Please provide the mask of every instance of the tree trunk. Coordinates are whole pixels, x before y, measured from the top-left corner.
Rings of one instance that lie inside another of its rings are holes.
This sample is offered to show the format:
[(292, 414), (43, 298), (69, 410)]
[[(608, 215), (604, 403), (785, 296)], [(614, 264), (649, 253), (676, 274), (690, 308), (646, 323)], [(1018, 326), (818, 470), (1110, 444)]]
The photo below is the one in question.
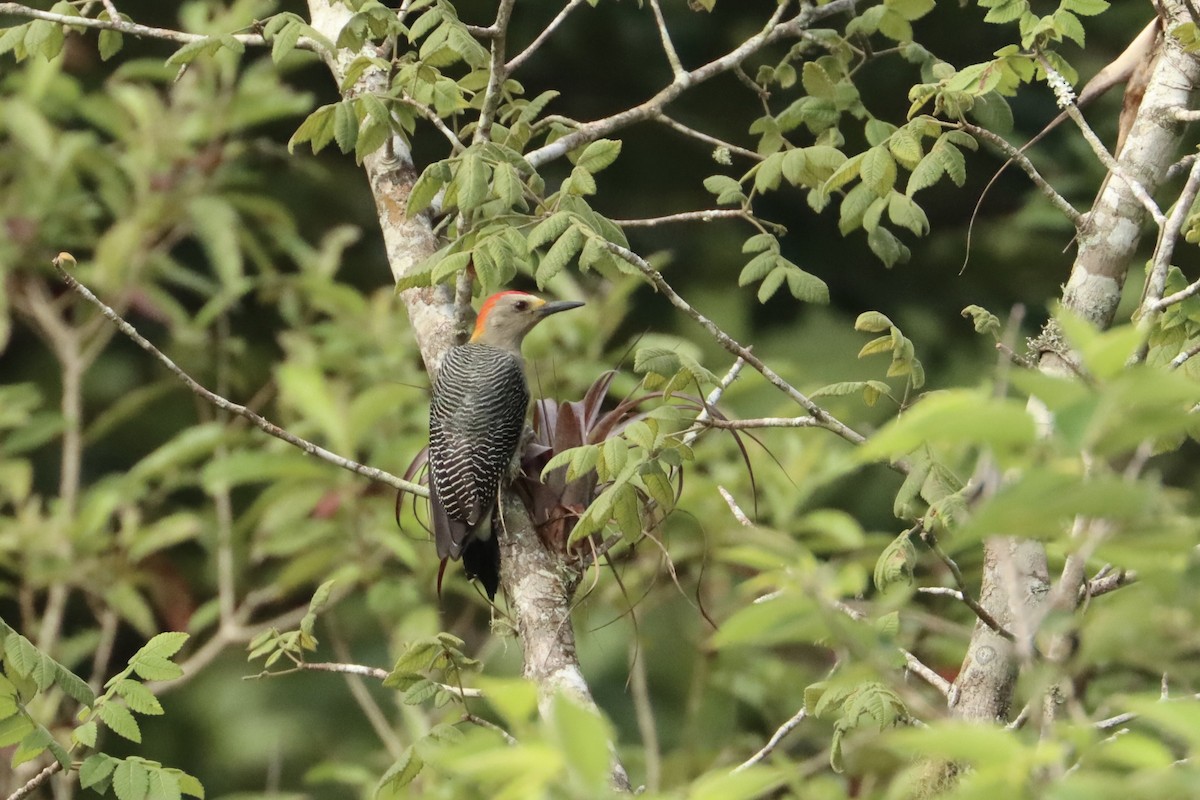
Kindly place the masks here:
[[(524, 656), (524, 675), (538, 686), (539, 707), (544, 717), (555, 694), (564, 693), (595, 709), (595, 705), (578, 660), (569, 608), (580, 577), (560, 557), (543, 546), (520, 499), (509, 489), (504, 489), (502, 500), (504, 524), (501, 531), (502, 585), (515, 618)], [(407, 145), (397, 137), (363, 161), (375, 201), (393, 278), (398, 280), (437, 249), (436, 239), (426, 216), (409, 217), (406, 212), (407, 199), (418, 174)], [(432, 380), (447, 349), (457, 342), (454, 290), (445, 285), (402, 292), (402, 297), (424, 361)], [(308, 0), (313, 26), (333, 42), (353, 13), (345, 6), (322, 0)], [(368, 69), (354, 86), (345, 91), (347, 97), (386, 88), (387, 76), (378, 69)], [(339, 85), (349, 64), (361, 53), (340, 50), (326, 60)], [(624, 769), (614, 753), (612, 782), (616, 788), (628, 791), (631, 787)]]

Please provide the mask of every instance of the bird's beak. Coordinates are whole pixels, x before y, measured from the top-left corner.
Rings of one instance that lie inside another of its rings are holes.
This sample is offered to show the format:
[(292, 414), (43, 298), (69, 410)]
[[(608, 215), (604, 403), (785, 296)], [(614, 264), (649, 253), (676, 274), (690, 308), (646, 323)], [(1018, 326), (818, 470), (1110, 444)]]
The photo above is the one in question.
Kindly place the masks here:
[(546, 303), (537, 309), (536, 313), (539, 318), (543, 318), (550, 315), (580, 307), (586, 304), (580, 301), (554, 301)]

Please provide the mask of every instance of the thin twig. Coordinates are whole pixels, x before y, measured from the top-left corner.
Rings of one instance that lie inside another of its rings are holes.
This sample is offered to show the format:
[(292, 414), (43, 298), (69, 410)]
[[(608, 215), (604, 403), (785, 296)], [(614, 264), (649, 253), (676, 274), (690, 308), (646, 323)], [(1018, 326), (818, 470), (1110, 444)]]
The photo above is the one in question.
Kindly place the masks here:
[[(1127, 173), (1105, 146), (1083, 116), (1078, 106), (1069, 95), (1059, 93), (1059, 103), (1065, 113), (1077, 126), (1097, 157), (1109, 172), (1124, 182), (1134, 196), (1161, 228), (1165, 222), (1165, 216), (1144, 187)], [(1065, 80), (1049, 63), (1044, 56), (1039, 55), (1039, 60), (1048, 77), (1052, 87), (1056, 85), (1070, 87)]]
[(734, 420), (714, 418), (705, 420), (701, 423), (709, 427), (732, 430), (738, 430), (768, 428), (826, 427), (821, 421), (812, 416), (804, 416), (800, 417), (780, 418), (776, 417)]
[(272, 592), (249, 593), (235, 616), (235, 625), (221, 625), (211, 638), (198, 648), (183, 662), (179, 664), (184, 675), (172, 680), (149, 683), (148, 687), (154, 694), (161, 694), (181, 686), (189, 681), (205, 667), (223, 653), (228, 646), (248, 642), (263, 631), (274, 629), (287, 629), (297, 625), (308, 611), (307, 605), (296, 608), (258, 624), (248, 624), (249, 617), (273, 596)]
[(694, 421), (697, 426), (686, 434), (681, 442), (687, 446), (691, 446), (703, 431), (703, 423), (712, 418), (711, 411), (720, 400), (725, 392), (739, 376), (746, 363), (743, 358), (738, 357), (718, 384), (709, 392), (704, 401), (704, 407), (698, 414)]
[[(949, 700), (954, 687), (931, 668), (924, 664), (916, 655), (904, 648), (897, 648), (898, 652), (904, 656), (908, 670), (925, 680)], [(859, 622), (867, 620), (866, 614), (853, 608), (845, 602), (837, 601), (832, 603), (833, 608)], [(768, 599), (764, 597), (756, 600), (755, 603)]]
[[(0, 6), (0, 13), (52, 22), (68, 26), (115, 31), (128, 35), (157, 39), (183, 44), (208, 40), (210, 36), (169, 29), (160, 28), (124, 21), (118, 17), (108, 20), (68, 15), (31, 8), (20, 3), (2, 2)], [(253, 46), (265, 46), (269, 44), (263, 36), (256, 34), (231, 34), (233, 38), (244, 45)], [(320, 52), (321, 47), (309, 37), (301, 37), (296, 44), (297, 48)]]
[[(387, 679), (391, 673), (385, 669), (350, 663), (319, 662), (315, 663), (304, 662), (297, 666), (300, 671), (309, 671), (333, 673), (371, 678), (380, 681)], [(479, 688), (461, 687), (437, 682), (433, 682), (442, 690), (464, 699), (471, 698), (483, 698), (483, 693)]]
[(1100, 596), (1114, 591), (1137, 581), (1138, 577), (1136, 571), (1119, 570), (1115, 573), (1094, 577), (1079, 588), (1079, 595), (1080, 599)]
[(294, 446), (313, 456), (368, 478), (421, 497), (429, 497), (427, 488), (373, 467), (366, 466), (340, 456), (279, 427), (244, 406), (236, 404), (212, 392), (200, 384), (145, 338), (128, 322), (67, 272), (64, 263), (75, 260), (67, 254), (60, 254), (53, 263), (63, 281), (74, 291), (97, 307), (119, 330), (162, 364), (196, 394), (218, 408), (244, 418), (261, 430)]
[(950, 597), (959, 601), (964, 601), (964, 595), (960, 590), (948, 587), (918, 587), (917, 592), (921, 594)]
[(955, 561), (942, 549), (935, 536), (921, 525), (913, 531), (919, 533), (922, 540), (949, 569), (962, 596), (962, 602), (970, 608), (981, 621), (999, 635), (1010, 641), (1016, 641), (1015, 636), (998, 622), (971, 594), (967, 586), (963, 573)]
[(508, 27), (515, 0), (500, 0), (495, 21), (491, 27), (490, 69), (488, 82), (484, 94), (474, 138), (476, 142), (489, 141), (493, 121), (502, 98), (502, 88), (508, 74), (505, 64), (505, 52)]
[[(342, 675), (352, 696), (380, 740), (386, 748), (391, 758), (399, 759), (405, 748), (394, 731), (391, 723), (364, 683), (361, 675), (355, 672), (343, 671)], [(349, 650), (343, 639), (338, 635), (335, 628), (331, 637), (335, 655), (344, 661), (348, 661), (350, 657)]]
[(536, 51), (565, 20), (570, 13), (584, 3), (586, 0), (570, 0), (540, 33), (523, 51), (509, 61), (505, 66), (506, 72), (510, 74), (533, 55)]
[(674, 77), (677, 81), (686, 74), (673, 44), (658, 0), (649, 0), (653, 12), (663, 48)]
[(905, 658), (907, 669), (937, 690), (943, 697), (949, 698), (954, 686), (934, 670), (924, 663), (912, 653), (906, 649), (900, 648)]
[(644, 227), (655, 227), (666, 224), (686, 222), (709, 222), (721, 219), (747, 219), (747, 212), (740, 209), (707, 209), (688, 212), (683, 212), (651, 218), (633, 219), (613, 219), (613, 223), (623, 228)]
[(806, 707), (801, 707), (793, 716), (779, 727), (762, 748), (748, 759), (740, 764), (731, 771), (735, 774), (739, 773), (763, 761), (775, 750), (785, 737), (801, 723), (808, 716)]
[(1134, 712), (1126, 712), (1094, 723), (1093, 727), (1098, 730), (1105, 731), (1122, 726), (1135, 719), (1140, 715)]
[(1012, 162), (1018, 165), (1028, 176), (1045, 197), (1078, 228), (1082, 216), (1038, 171), (1029, 158), (1024, 154), (1023, 150), (1014, 146), (1001, 136), (984, 128), (965, 122), (961, 124), (962, 129), (976, 138), (986, 141), (1004, 152)]
[(462, 721), (493, 731), (499, 734), (509, 746), (514, 746), (519, 743), (515, 738), (500, 726), (490, 721), (471, 713), (467, 712), (462, 715)]
[[(1191, 212), (1192, 206), (1200, 189), (1200, 160), (1193, 163), (1186, 183), (1168, 219), (1161, 229), (1143, 299), (1143, 324), (1149, 325), (1162, 310), (1200, 291), (1200, 280), (1168, 298), (1163, 297), (1169, 268), (1180, 233)], [(1143, 360), (1148, 347), (1146, 343), (1139, 351)]]
[(639, 654), (635, 636), (630, 645), (632, 663), (630, 670), (629, 686), (634, 706), (638, 729), (642, 739), (644, 756), (646, 789), (652, 793), (658, 792), (661, 781), (661, 767), (662, 757), (655, 716), (647, 680), (645, 659)]
[[(660, 292), (676, 307), (703, 327), (729, 352), (744, 359), (771, 383), (808, 411), (817, 421), (816, 425), (826, 429), (854, 444), (861, 444), (866, 441), (864, 436), (843, 423), (794, 387), (771, 369), (748, 348), (738, 342), (713, 322), (687, 303), (662, 276), (660, 272), (631, 250), (608, 241), (606, 247), (641, 271)], [(902, 472), (908, 470), (904, 462), (893, 462), (891, 466)]]
[(727, 504), (736, 520), (743, 526), (752, 527), (754, 523), (749, 518), (741, 508), (729, 491), (722, 486), (718, 486), (718, 491)]
[(1197, 342), (1176, 356), (1169, 364), (1169, 369), (1176, 369), (1181, 366), (1193, 357), (1200, 353), (1200, 341)]
[(828, 17), (855, 10), (859, 0), (834, 0), (821, 6), (805, 4), (793, 19), (784, 24), (780, 22), (791, 4), (786, 0), (779, 4), (760, 32), (724, 55), (694, 70), (676, 75), (670, 84), (642, 103), (612, 115), (583, 125), (577, 130), (526, 154), (527, 161), (535, 168), (559, 158), (581, 146), (638, 122), (652, 119), (683, 93), (696, 85), (733, 69), (764, 48), (786, 37), (799, 35), (815, 22)]
[(39, 786), (62, 769), (62, 765), (56, 760), (49, 765), (34, 776), (22, 786), (8, 796), (7, 800), (19, 800), (26, 797)]
[(765, 157), (754, 151), (725, 141), (697, 130), (675, 120), (663, 113), (659, 112), (652, 117), (653, 121), (657, 121), (686, 136), (700, 141), (717, 148), (723, 148), (734, 154), (758, 161), (763, 161)]

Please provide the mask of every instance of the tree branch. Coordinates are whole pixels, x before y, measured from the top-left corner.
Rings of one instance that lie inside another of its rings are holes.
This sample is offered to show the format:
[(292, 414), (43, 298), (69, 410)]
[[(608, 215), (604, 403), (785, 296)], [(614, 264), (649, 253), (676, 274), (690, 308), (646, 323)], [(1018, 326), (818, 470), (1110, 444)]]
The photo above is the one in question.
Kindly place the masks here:
[[(387, 679), (391, 673), (385, 669), (350, 663), (317, 662), (313, 663), (303, 662), (296, 667), (301, 671), (324, 672), (370, 678), (381, 682)], [(468, 698), (475, 699), (485, 697), (480, 689), (468, 687), (460, 687), (448, 684), (434, 682), (441, 690), (464, 699)]]
[(971, 595), (962, 572), (956, 562), (942, 549), (935, 536), (922, 526), (919, 530), (920, 538), (942, 562), (950, 571), (954, 579), (963, 603), (968, 606), (978, 619), (1002, 637), (1010, 641), (1015, 641), (1015, 636), (996, 620), (994, 616)]
[(683, 79), (686, 74), (673, 44), (658, 0), (649, 0), (654, 15), (665, 55), (671, 68), (673, 76), (676, 81)]
[(780, 22), (791, 2), (781, 2), (761, 31), (725, 55), (691, 71), (677, 74), (670, 84), (642, 103), (611, 116), (584, 124), (577, 130), (526, 154), (527, 161), (536, 168), (590, 142), (636, 123), (654, 118), (669, 104), (690, 88), (735, 68), (763, 48), (786, 37), (798, 35), (815, 22), (840, 13), (853, 12), (859, 0), (834, 0), (821, 6), (805, 5), (793, 19), (786, 23)]
[(650, 228), (673, 223), (692, 222), (709, 222), (722, 219), (744, 219), (748, 216), (746, 212), (739, 209), (708, 209), (695, 211), (684, 212), (656, 217), (639, 219), (611, 220), (617, 225), (624, 228)]
[[(0, 14), (4, 14), (52, 22), (72, 27), (99, 30), (110, 30), (137, 37), (150, 38), (182, 44), (208, 40), (210, 36), (171, 29), (159, 28), (125, 21), (111, 11), (109, 20), (78, 16), (67, 15), (31, 8), (20, 3), (0, 2)], [(233, 38), (247, 46), (266, 46), (270, 43), (259, 34), (232, 34)], [(321, 46), (309, 37), (301, 37), (296, 44), (297, 48), (320, 52)]]
[(565, 20), (570, 13), (584, 3), (586, 0), (570, 0), (553, 19), (523, 51), (509, 61), (505, 66), (506, 71), (510, 74), (521, 66), (528, 58), (532, 56), (549, 37)]
[(807, 711), (805, 707), (801, 707), (796, 713), (779, 727), (762, 748), (748, 759), (740, 764), (731, 771), (735, 774), (739, 773), (761, 762), (769, 756), (789, 733), (801, 724), (803, 720), (807, 718)]
[(763, 156), (752, 150), (732, 144), (692, 128), (677, 121), (663, 113), (656, 113), (652, 119), (686, 136), (717, 148), (723, 148), (732, 153), (757, 161), (765, 160)]
[[(609, 241), (606, 246), (611, 251), (639, 269), (649, 280), (673, 305), (706, 329), (721, 346), (753, 367), (771, 383), (808, 411), (816, 421), (814, 426), (824, 428), (854, 444), (862, 444), (866, 437), (847, 426), (790, 384), (768, 367), (746, 347), (735, 340), (709, 319), (687, 303), (651, 265), (631, 250)], [(903, 471), (903, 465), (893, 464), (894, 467)]]
[(999, 149), (1006, 154), (1011, 162), (1017, 164), (1030, 178), (1034, 184), (1051, 203), (1077, 227), (1081, 223), (1082, 216), (1038, 171), (1022, 149), (1014, 146), (1001, 136), (984, 128), (965, 122), (961, 124), (962, 129), (978, 139), (986, 141)]
[(26, 797), (52, 776), (62, 769), (61, 765), (56, 759), (50, 764), (35, 775), (28, 781), (14, 792), (8, 796), (7, 800), (20, 800)]
[(74, 258), (64, 253), (55, 258), (53, 264), (63, 281), (75, 292), (98, 308), (119, 330), (162, 364), (194, 393), (218, 408), (240, 416), (261, 430), (296, 447), (313, 456), (368, 478), (423, 497), (429, 496), (427, 488), (373, 467), (366, 466), (340, 456), (277, 426), (244, 406), (236, 404), (202, 386), (145, 338), (129, 323), (68, 273), (64, 265), (69, 262), (74, 264)]

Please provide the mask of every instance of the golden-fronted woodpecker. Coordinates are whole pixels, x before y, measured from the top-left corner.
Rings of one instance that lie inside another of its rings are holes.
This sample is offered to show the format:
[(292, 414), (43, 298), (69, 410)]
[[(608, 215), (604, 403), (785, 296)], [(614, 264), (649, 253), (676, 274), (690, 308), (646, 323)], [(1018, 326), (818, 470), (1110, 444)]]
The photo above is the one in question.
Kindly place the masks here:
[(520, 347), (527, 333), (547, 316), (584, 305), (573, 301), (548, 302), (524, 292), (506, 291), (489, 297), (482, 306), (470, 341), (447, 351), (433, 386), (430, 410), (429, 481), (431, 515), (437, 549), (444, 570), (446, 559), (462, 559), (467, 576), (479, 580), (491, 599), (499, 586), (499, 546), (491, 523), (498, 504), (499, 483), (511, 465), (521, 439), (530, 398)]

